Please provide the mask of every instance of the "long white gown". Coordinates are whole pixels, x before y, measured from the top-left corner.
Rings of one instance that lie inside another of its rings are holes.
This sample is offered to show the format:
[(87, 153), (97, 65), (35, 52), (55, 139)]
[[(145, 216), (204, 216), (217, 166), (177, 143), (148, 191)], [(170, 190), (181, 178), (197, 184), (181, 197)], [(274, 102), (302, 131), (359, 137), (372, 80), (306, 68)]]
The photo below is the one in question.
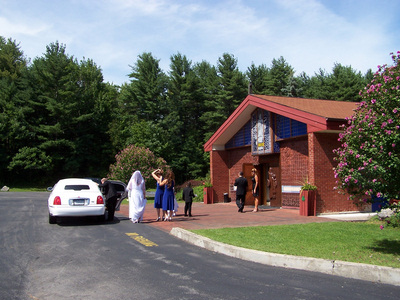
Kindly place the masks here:
[(146, 204), (145, 191), (146, 191), (145, 186), (145, 182), (140, 172), (141, 171), (135, 171), (132, 176), (127, 186), (129, 201), (129, 217), (134, 224), (143, 220), (143, 216)]

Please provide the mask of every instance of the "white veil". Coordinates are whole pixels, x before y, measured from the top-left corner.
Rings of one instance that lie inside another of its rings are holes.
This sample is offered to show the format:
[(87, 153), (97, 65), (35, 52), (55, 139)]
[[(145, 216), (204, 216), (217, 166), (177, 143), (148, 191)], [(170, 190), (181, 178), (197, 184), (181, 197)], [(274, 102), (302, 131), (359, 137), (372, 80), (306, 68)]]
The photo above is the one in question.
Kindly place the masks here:
[(140, 188), (143, 190), (145, 190), (145, 185), (144, 180), (140, 172), (141, 171), (135, 171), (132, 175), (127, 187), (127, 190), (130, 190)]

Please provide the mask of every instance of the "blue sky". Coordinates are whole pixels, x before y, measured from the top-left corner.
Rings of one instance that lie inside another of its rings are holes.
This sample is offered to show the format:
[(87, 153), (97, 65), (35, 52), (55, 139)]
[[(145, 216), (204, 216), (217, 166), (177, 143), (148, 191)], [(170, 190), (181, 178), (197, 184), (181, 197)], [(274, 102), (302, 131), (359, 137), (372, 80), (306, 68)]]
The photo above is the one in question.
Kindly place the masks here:
[(67, 53), (80, 60), (84, 57), (92, 59), (103, 70), (104, 80), (118, 84), (130, 81), (128, 76), (140, 53), (151, 52), (160, 62), (160, 66), (165, 72), (169, 72), (170, 56), (179, 52), (195, 63), (204, 60), (215, 66), (223, 53), (233, 54), (238, 60), (238, 67), (244, 73), (251, 64), (271, 66), (272, 59), (282, 56), (295, 70), (297, 75), (303, 71), (311, 76), (321, 68), (331, 73), (334, 63), (340, 63), (365, 73), (368, 69), (377, 70), (377, 65), (391, 63), (390, 53), (400, 50), (400, 0), (394, 0), (196, 0), (33, 0), (0, 0), (0, 36), (16, 40), (27, 57), (32, 59), (43, 55), (48, 44), (57, 41), (65, 45)]

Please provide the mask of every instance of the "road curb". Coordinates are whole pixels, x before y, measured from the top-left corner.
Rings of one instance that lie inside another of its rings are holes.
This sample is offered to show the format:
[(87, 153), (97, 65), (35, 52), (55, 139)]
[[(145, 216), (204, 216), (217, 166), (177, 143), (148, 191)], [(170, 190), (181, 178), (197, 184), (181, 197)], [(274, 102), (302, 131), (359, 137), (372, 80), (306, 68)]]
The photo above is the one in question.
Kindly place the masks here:
[(349, 278), (400, 286), (400, 269), (388, 267), (341, 261), (333, 261), (324, 259), (312, 258), (288, 255), (278, 254), (243, 248), (229, 245), (218, 242), (175, 226), (170, 232), (170, 234), (187, 242), (202, 248), (233, 257), (262, 264), (273, 266), (317, 272)]

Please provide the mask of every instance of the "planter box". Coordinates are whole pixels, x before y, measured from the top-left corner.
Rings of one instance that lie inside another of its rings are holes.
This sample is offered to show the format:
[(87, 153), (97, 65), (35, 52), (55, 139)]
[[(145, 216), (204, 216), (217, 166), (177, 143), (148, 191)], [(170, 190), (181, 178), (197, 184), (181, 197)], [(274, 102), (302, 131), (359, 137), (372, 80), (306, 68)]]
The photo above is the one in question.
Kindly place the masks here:
[(316, 216), (316, 190), (302, 190), (300, 193), (300, 201), (299, 199), (300, 207), (300, 215), (303, 216)]
[(213, 204), (213, 188), (211, 187), (204, 187), (203, 190), (203, 198), (204, 204)]

